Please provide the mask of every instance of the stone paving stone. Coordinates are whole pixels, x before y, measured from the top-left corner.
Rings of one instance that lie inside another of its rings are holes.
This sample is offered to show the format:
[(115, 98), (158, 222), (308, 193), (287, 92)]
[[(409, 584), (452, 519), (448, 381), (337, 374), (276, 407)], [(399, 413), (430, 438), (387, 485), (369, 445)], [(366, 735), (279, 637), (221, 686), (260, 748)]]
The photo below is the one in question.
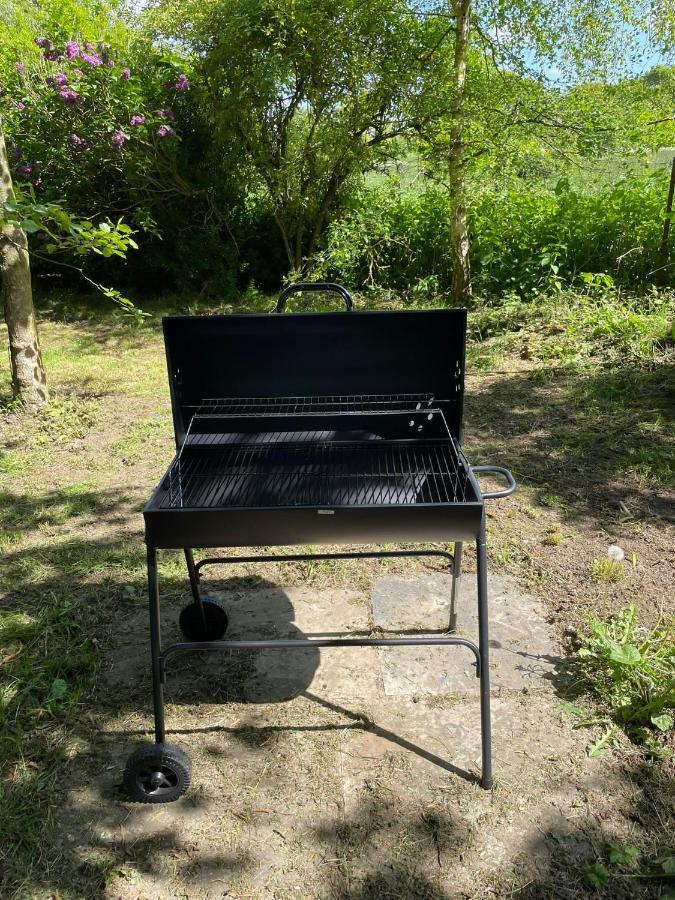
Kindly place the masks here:
[[(516, 581), (508, 576), (489, 576), (490, 671), (493, 690), (547, 687), (562, 657), (547, 625), (540, 602), (521, 591)], [(476, 693), (475, 664), (469, 650), (459, 648), (414, 647), (410, 648), (381, 648), (379, 652), (386, 696), (407, 696), (419, 694), (449, 694), (472, 695)], [(432, 574), (423, 578), (405, 579), (398, 576), (386, 576), (375, 584), (371, 593), (373, 622), (388, 631), (418, 629), (433, 631), (445, 627), (451, 586), (451, 575)], [(462, 578), (457, 612), (458, 616), (457, 635), (477, 641), (477, 592), (475, 575), (465, 574)]]

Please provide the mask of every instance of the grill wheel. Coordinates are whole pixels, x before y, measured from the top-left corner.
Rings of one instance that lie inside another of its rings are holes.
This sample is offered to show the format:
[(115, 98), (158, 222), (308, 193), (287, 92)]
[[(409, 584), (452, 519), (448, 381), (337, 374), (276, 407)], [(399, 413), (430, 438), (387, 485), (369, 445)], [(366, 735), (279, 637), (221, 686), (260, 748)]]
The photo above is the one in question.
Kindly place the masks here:
[(219, 640), (226, 631), (228, 624), (228, 616), (223, 606), (218, 600), (203, 596), (202, 601), (206, 623), (206, 628), (197, 603), (191, 603), (184, 607), (179, 616), (179, 626), (185, 638), (191, 641), (212, 641)]
[(123, 777), (124, 788), (132, 801), (143, 803), (168, 803), (176, 800), (188, 790), (191, 780), (191, 765), (188, 757), (181, 749), (165, 744), (146, 744), (139, 748), (128, 758)]

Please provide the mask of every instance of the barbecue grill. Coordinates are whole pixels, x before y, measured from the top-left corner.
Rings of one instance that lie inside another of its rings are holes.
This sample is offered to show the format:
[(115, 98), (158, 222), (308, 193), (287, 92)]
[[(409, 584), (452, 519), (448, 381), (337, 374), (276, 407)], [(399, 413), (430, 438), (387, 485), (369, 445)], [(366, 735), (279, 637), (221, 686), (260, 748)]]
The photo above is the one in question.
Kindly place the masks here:
[[(165, 743), (163, 689), (168, 661), (176, 654), (192, 651), (431, 645), (459, 646), (472, 651), (480, 687), (483, 788), (492, 786), (488, 640), (487, 574), (484, 500), (510, 495), (517, 485), (509, 471), (497, 466), (470, 466), (461, 450), (466, 324), (466, 310), (355, 312), (349, 292), (337, 284), (299, 283), (282, 291), (274, 315), (168, 316), (163, 322), (177, 453), (144, 510), (147, 553), (155, 740), (129, 756), (123, 780), (129, 796), (140, 802), (157, 803), (174, 801), (190, 787), (191, 767), (186, 753)], [(226, 640), (227, 612), (216, 600), (200, 594), (201, 569), (212, 564), (438, 555), (453, 565), (448, 634), (395, 637)], [(157, 550), (164, 548), (184, 549), (192, 598), (178, 619), (185, 641), (161, 648)], [(269, 547), (285, 545), (425, 543), (454, 541), (454, 554), (444, 549), (377, 550), (204, 558), (195, 563), (193, 547)], [(454, 635), (463, 541), (477, 541), (479, 643)], [(347, 312), (284, 314), (287, 297), (301, 291), (333, 291), (343, 299)], [(481, 492), (476, 473), (501, 474), (508, 483), (503, 491)]]

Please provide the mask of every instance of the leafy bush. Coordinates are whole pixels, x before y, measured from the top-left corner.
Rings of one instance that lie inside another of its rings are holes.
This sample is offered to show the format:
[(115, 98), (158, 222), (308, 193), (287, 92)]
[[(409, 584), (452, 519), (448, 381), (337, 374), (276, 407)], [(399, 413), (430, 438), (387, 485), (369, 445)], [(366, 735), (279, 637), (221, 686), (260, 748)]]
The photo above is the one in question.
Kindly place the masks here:
[(604, 623), (591, 614), (587, 620), (587, 632), (578, 651), (585, 682), (602, 703), (610, 720), (624, 728), (633, 736), (640, 738), (645, 736), (641, 729), (655, 728), (662, 733), (673, 728), (673, 716), (666, 711), (675, 708), (675, 619), (661, 620), (649, 631), (638, 628), (635, 604), (630, 604), (608, 623)]
[[(552, 189), (540, 184), (512, 183), (504, 188), (473, 192), (468, 212), (472, 246), (472, 268), (477, 295), (530, 297), (562, 290), (564, 286), (578, 283), (589, 296), (600, 296), (614, 284), (647, 285), (654, 279), (667, 185), (664, 171), (628, 176), (603, 191), (574, 187), (564, 178)], [(430, 287), (443, 293), (450, 288), (451, 258), (448, 229), (449, 213), (447, 194), (438, 186), (401, 190), (394, 178), (387, 183), (360, 187), (347, 199), (341, 215), (330, 226), (324, 250), (315, 260), (315, 274), (343, 280), (352, 285), (403, 292), (413, 299), (427, 294)]]

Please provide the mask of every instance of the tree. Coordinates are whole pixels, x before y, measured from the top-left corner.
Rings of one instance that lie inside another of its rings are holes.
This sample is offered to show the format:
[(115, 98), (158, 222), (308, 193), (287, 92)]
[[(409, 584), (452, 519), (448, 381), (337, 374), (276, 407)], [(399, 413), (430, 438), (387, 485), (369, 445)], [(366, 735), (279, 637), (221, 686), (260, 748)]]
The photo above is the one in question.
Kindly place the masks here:
[[(46, 375), (42, 361), (34, 311), (27, 240), (25, 232), (16, 222), (5, 222), (0, 233), (0, 279), (2, 283), (5, 320), (8, 328), (11, 375), (13, 390), (16, 396), (29, 406), (37, 407), (48, 401), (48, 393)], [(8, 201), (16, 201), (4, 137), (0, 122), (0, 208)]]
[(406, 0), (213, 0), (209, 3), (182, 3), (179, 9), (169, 1), (159, 3), (149, 18), (155, 32), (178, 40), (195, 55), (195, 70), (203, 85), (227, 166), (241, 166), (242, 150), (255, 178), (249, 190), (263, 192), (272, 208), (292, 271), (302, 272), (304, 261), (314, 253), (343, 184), (353, 175), (367, 171), (381, 154), (386, 143), (420, 126), (417, 99), (440, 48), (438, 23), (419, 20)]
[[(493, 74), (492, 105), (499, 94), (499, 79), (505, 75), (514, 83), (512, 74), (524, 76), (523, 84), (536, 80), (545, 83), (553, 73), (557, 82), (619, 71), (635, 61), (644, 50), (646, 22), (650, 27), (651, 42), (662, 49), (672, 48), (675, 42), (675, 7), (670, 4), (605, 0), (503, 0), (445, 0), (438, 4), (428, 4), (425, 8), (428, 15), (452, 21), (454, 42), (450, 84), (449, 116), (440, 104), (437, 117), (430, 118), (433, 144), (440, 134), (448, 149), (448, 182), (451, 198), (450, 230), (453, 259), (452, 299), (460, 305), (471, 299), (469, 240), (466, 215), (466, 177), (467, 155), (464, 135), (468, 97), (472, 90), (471, 80), (467, 81), (467, 69), (472, 49), (484, 54), (485, 65)], [(532, 127), (559, 128), (561, 123), (545, 109), (530, 117), (519, 102), (515, 118)], [(513, 115), (503, 110), (497, 117), (514, 120)], [(442, 124), (449, 117), (449, 126)]]

